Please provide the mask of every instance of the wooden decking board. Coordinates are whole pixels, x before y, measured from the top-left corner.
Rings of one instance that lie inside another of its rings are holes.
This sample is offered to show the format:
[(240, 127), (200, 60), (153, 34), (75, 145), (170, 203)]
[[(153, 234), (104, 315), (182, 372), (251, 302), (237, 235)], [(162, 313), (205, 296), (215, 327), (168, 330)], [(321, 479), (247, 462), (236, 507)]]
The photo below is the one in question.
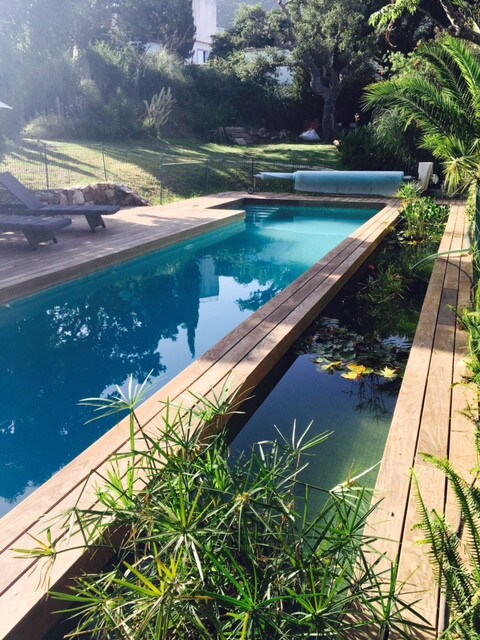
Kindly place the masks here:
[[(184, 233), (186, 239), (205, 232), (205, 225), (213, 227), (225, 225), (243, 217), (243, 211), (222, 208), (242, 203), (246, 195), (232, 192), (213, 196), (208, 196), (163, 206), (141, 207), (123, 210), (108, 219), (107, 229), (92, 234), (81, 220), (74, 220), (67, 233), (59, 234), (59, 244), (54, 246), (44, 246), (35, 251), (29, 249), (27, 243), (18, 238), (6, 241), (4, 236), (0, 236), (0, 254), (6, 259), (2, 261), (6, 270), (0, 277), (0, 304), (21, 296), (30, 295), (47, 286), (52, 286), (106, 266), (150, 252), (179, 241)], [(303, 203), (330, 202), (334, 200), (342, 204), (356, 201), (349, 198), (317, 198), (308, 196), (302, 197), (290, 194), (282, 199)], [(279, 199), (279, 194), (264, 193), (247, 199), (261, 202), (272, 198)], [(379, 199), (363, 199), (363, 203), (369, 206), (379, 206)]]
[[(59, 245), (42, 247), (35, 251), (20, 252), (16, 246), (10, 248), (17, 250), (7, 258), (11, 276), (0, 278), (0, 303), (4, 303), (20, 295), (28, 295), (48, 286), (61, 283), (96, 270), (115, 264), (176, 243), (183, 239), (192, 238), (209, 230), (217, 229), (243, 219), (244, 212), (235, 210), (207, 209), (199, 208), (194, 215), (181, 219), (178, 212), (171, 213), (169, 217), (158, 213), (159, 207), (153, 207), (152, 218), (157, 224), (144, 224), (149, 207), (121, 211), (118, 219), (111, 219), (107, 230), (101, 230), (94, 234), (84, 230), (79, 234), (74, 227), (71, 234), (59, 235)], [(136, 215), (139, 221), (137, 225), (128, 221), (135, 221)], [(6, 252), (0, 240), (0, 251)], [(79, 224), (77, 219), (72, 225)], [(185, 204), (181, 212), (185, 213)], [(12, 269), (14, 263), (18, 268)]]
[[(373, 515), (369, 532), (376, 535), (377, 529), (381, 529), (383, 540), (381, 548), (389, 559), (395, 559), (398, 554), (398, 543), (401, 539), (404, 525), (404, 512), (408, 497), (410, 482), (410, 469), (413, 465), (423, 402), (433, 344), (435, 324), (438, 312), (438, 304), (437, 290), (443, 286), (446, 268), (446, 263), (437, 261), (431, 276), (414, 340), (392, 422), (377, 480), (378, 497), (382, 499), (381, 505)], [(449, 221), (448, 226), (439, 250), (446, 251), (450, 249), (451, 241), (451, 231), (455, 221), (452, 217)]]
[[(430, 364), (414, 467), (425, 503), (440, 512), (444, 511), (446, 492), (446, 482), (443, 474), (423, 461), (420, 453), (427, 452), (443, 458), (448, 454), (451, 406), (451, 395), (450, 391), (453, 380), (453, 373), (455, 334), (456, 323), (455, 318), (448, 306), (457, 307), (459, 283), (459, 271), (455, 264), (460, 261), (457, 256), (453, 255), (446, 258), (447, 265), (439, 305), (432, 356)], [(402, 540), (399, 569), (400, 580), (408, 580), (412, 588), (419, 590), (422, 586), (425, 590), (418, 608), (435, 628), (438, 624), (439, 591), (435, 588), (426, 588), (426, 585), (434, 585), (434, 573), (424, 548), (416, 543), (423, 537), (421, 533), (413, 530), (413, 525), (419, 521), (415, 496), (412, 491), (407, 507), (405, 531)], [(456, 215), (456, 228), (452, 234), (451, 251), (461, 248), (464, 232), (463, 217)]]
[[(273, 364), (308, 322), (304, 314), (313, 312), (319, 296), (328, 297), (330, 284), (337, 289), (342, 265), (345, 273), (344, 280), (373, 249), (397, 215), (395, 207), (389, 207), (343, 245), (337, 253), (333, 252), (329, 261), (323, 261), (324, 274), (315, 269), (300, 281), (298, 294), (295, 284), (268, 307), (258, 319), (252, 321), (231, 339), (226, 338), (220, 351), (213, 349), (204, 356), (200, 365), (195, 363), (138, 410), (141, 422), (148, 423), (148, 429), (155, 429), (160, 418), (158, 400), (170, 397), (175, 401), (180, 401), (192, 380), (196, 381), (195, 389), (219, 385), (232, 369), (238, 371), (240, 379), (255, 380), (260, 378), (269, 370), (265, 363)], [(0, 602), (10, 613), (7, 619), (0, 618), (0, 638), (8, 637), (15, 623), (39, 604), (41, 593), (32, 591), (36, 578), (30, 573), (36, 562), (29, 561), (22, 563), (11, 558), (10, 546), (27, 547), (33, 544), (29, 534), (38, 532), (45, 524), (33, 524), (31, 520), (35, 512), (58, 513), (70, 506), (82, 491), (83, 480), (90, 470), (104, 463), (110, 452), (121, 450), (127, 441), (127, 420), (110, 431), (58, 475), (31, 496), (17, 509), (3, 519), (0, 535), (3, 547), (0, 586), (3, 592)], [(83, 561), (79, 551), (70, 551), (68, 556), (63, 557), (54, 569), (52, 579), (54, 584), (67, 571)], [(82, 505), (90, 505), (95, 498), (92, 489), (82, 494)], [(44, 609), (33, 622), (26, 620), (22, 633), (32, 624), (43, 624)], [(54, 537), (62, 534), (56, 525), (52, 529)], [(236, 349), (237, 358), (229, 358), (229, 351)], [(61, 544), (67, 544), (62, 537)]]
[[(476, 412), (475, 406), (478, 402), (477, 394), (473, 388), (462, 385), (455, 385), (452, 389), (451, 424), (448, 457), (454, 468), (461, 470), (463, 477), (469, 482), (473, 479), (470, 470), (478, 463), (475, 448), (475, 423), (463, 414), (467, 406), (472, 407), (472, 411)], [(473, 282), (473, 269), (472, 260), (470, 255), (459, 256), (459, 288), (457, 306), (459, 310), (471, 307), (471, 293)], [(453, 377), (453, 383), (461, 381), (460, 361), (468, 352), (468, 334), (457, 322), (455, 334), (455, 357)], [(459, 524), (460, 512), (458, 504), (450, 487), (447, 485), (446, 501), (444, 510), (447, 522), (456, 528)], [(439, 633), (445, 629), (446, 619), (446, 607), (445, 598), (441, 595), (439, 605), (438, 627)], [(468, 229), (467, 221), (465, 221), (467, 234)]]
[[(434, 577), (424, 547), (417, 546), (418, 532), (412, 532), (412, 527), (419, 519), (409, 478), (409, 467), (414, 467), (427, 506), (452, 513), (458, 513), (448, 492), (443, 474), (424, 462), (418, 453), (425, 451), (442, 456), (450, 455), (464, 470), (472, 460), (473, 450), (469, 448), (472, 435), (472, 427), (460, 413), (465, 396), (460, 387), (452, 387), (452, 382), (459, 380), (456, 363), (466, 343), (465, 332), (459, 328), (448, 306), (465, 306), (468, 302), (471, 279), (471, 261), (469, 256), (452, 255), (437, 259), (427, 293), (393, 420), (384, 457), (377, 481), (377, 490), (386, 497), (378, 512), (373, 514), (368, 531), (388, 538), (377, 545), (392, 558), (399, 557), (399, 579), (407, 581), (412, 600), (419, 598), (418, 610), (427, 617), (435, 629), (441, 629), (444, 605), (434, 584)], [(455, 250), (468, 246), (463, 206), (454, 205), (439, 251)], [(412, 631), (412, 639), (435, 638), (438, 631)]]

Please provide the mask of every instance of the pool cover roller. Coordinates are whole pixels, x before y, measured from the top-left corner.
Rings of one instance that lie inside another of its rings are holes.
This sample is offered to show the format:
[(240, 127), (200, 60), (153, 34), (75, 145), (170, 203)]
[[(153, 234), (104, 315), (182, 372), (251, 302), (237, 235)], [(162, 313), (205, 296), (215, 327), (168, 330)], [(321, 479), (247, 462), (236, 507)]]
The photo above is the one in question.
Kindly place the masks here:
[(395, 195), (402, 183), (404, 176), (403, 171), (296, 171), (291, 173), (262, 172), (254, 177), (264, 180), (293, 180), (295, 191), (322, 193), (377, 195)]

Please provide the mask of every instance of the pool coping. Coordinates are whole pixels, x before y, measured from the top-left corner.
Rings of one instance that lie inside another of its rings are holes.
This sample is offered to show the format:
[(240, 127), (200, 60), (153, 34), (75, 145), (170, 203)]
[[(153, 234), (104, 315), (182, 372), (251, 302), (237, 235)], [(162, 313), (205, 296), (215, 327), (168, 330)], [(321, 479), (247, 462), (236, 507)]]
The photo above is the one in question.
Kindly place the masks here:
[[(202, 395), (221, 386), (229, 376), (251, 389), (258, 384), (378, 246), (398, 217), (398, 200), (382, 198), (302, 198), (289, 196), (280, 199), (308, 202), (371, 203), (385, 202), (384, 208), (275, 298), (250, 317), (143, 404), (138, 411), (139, 420), (150, 429), (155, 429), (161, 417), (162, 403), (168, 398), (174, 402), (183, 401), (188, 388)], [(60, 513), (80, 499), (82, 505), (92, 505), (95, 501), (92, 483), (85, 490), (83, 486), (92, 469), (102, 469), (111, 453), (122, 449), (128, 441), (128, 422), (124, 419), (27, 498), (1, 520), (0, 549), (2, 572), (0, 576), (0, 609), (8, 614), (0, 616), (0, 638), (40, 638), (53, 624), (51, 612), (58, 605), (44, 598), (45, 586), (38, 585), (41, 562), (31, 559), (19, 560), (13, 557), (12, 548), (30, 548), (34, 543), (32, 537), (40, 536), (51, 516)], [(60, 590), (68, 578), (89, 567), (93, 568), (104, 560), (99, 553), (93, 559), (72, 548), (59, 558), (50, 575), (50, 587)], [(234, 194), (220, 194), (226, 201), (265, 200), (272, 194), (249, 196)], [(53, 539), (58, 538), (60, 547), (68, 547), (68, 542), (56, 523), (51, 523)], [(194, 200), (198, 207), (203, 203), (201, 198)], [(182, 211), (182, 204), (176, 203), (175, 208)], [(215, 201), (221, 207), (226, 203)], [(184, 209), (193, 203), (183, 204)]]

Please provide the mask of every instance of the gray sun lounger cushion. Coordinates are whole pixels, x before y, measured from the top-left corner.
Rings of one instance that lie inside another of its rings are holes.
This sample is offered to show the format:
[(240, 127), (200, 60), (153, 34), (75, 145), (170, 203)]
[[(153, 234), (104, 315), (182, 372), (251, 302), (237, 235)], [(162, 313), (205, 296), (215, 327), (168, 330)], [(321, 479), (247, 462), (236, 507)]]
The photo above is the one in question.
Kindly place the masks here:
[(52, 240), (55, 244), (57, 241), (54, 232), (71, 224), (72, 220), (68, 218), (44, 217), (19, 215), (15, 214), (0, 214), (0, 232), (11, 231), (22, 231), (31, 247), (35, 248), (38, 243)]
[[(92, 231), (101, 226), (105, 228), (105, 224), (101, 215), (110, 215), (119, 211), (120, 207), (115, 205), (45, 205), (38, 199), (36, 195), (9, 172), (4, 172), (0, 174), (0, 184), (25, 206), (29, 215), (84, 215)], [(19, 214), (23, 212), (18, 211)]]

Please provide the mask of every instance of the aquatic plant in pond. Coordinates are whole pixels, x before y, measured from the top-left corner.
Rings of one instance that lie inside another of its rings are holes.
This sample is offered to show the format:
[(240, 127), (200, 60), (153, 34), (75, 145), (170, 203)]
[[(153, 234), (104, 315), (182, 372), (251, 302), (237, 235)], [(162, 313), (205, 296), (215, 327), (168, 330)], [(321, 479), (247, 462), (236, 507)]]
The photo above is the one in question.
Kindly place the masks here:
[(405, 191), (398, 193), (403, 200), (401, 212), (403, 223), (403, 227), (399, 234), (399, 239), (405, 242), (417, 243), (418, 242), (431, 242), (436, 236), (439, 240), (443, 232), (443, 229), (448, 218), (449, 210), (449, 206), (438, 204), (433, 198), (425, 197), (404, 197)]
[(391, 336), (382, 340), (378, 335), (363, 336), (340, 325), (339, 320), (324, 317), (317, 320), (315, 332), (308, 337), (304, 347), (309, 353), (316, 354), (315, 362), (320, 365), (320, 370), (329, 373), (336, 371), (343, 371), (342, 376), (348, 379), (363, 379), (367, 376), (374, 375), (388, 380), (392, 380), (402, 376), (411, 346), (411, 341)]
[[(327, 435), (292, 432), (289, 437), (258, 443), (253, 451), (231, 463), (223, 433), (215, 433), (233, 409), (228, 402), (231, 390), (206, 398), (194, 394), (191, 407), (165, 406), (158, 434), (138, 428), (133, 449), (112, 459), (111, 471), (99, 479), (98, 505), (91, 509), (75, 508), (63, 516), (75, 542), (89, 546), (111, 547), (115, 558), (104, 571), (78, 578), (66, 593), (52, 594), (72, 607), (68, 612), (77, 622), (71, 638), (94, 632), (96, 637), (147, 640), (203, 639), (248, 640), (318, 637), (340, 637), (349, 630), (367, 627), (382, 635), (390, 630), (403, 638), (410, 637), (413, 626), (422, 624), (418, 616), (408, 625), (402, 621), (405, 613), (413, 614), (412, 608), (403, 604), (394, 567), (378, 563), (374, 541), (363, 534), (365, 519), (371, 512), (369, 492), (344, 485), (336, 490), (318, 513), (312, 515), (309, 505), (311, 494), (321, 490), (316, 487), (303, 485), (298, 479), (311, 451), (324, 442)], [(29, 555), (56, 557), (56, 543), (48, 539), (44, 546), (25, 552)], [(134, 493), (127, 486), (131, 478), (125, 469), (134, 474)], [(134, 407), (130, 407), (131, 422), (135, 424)], [(353, 606), (361, 618), (349, 615)]]

